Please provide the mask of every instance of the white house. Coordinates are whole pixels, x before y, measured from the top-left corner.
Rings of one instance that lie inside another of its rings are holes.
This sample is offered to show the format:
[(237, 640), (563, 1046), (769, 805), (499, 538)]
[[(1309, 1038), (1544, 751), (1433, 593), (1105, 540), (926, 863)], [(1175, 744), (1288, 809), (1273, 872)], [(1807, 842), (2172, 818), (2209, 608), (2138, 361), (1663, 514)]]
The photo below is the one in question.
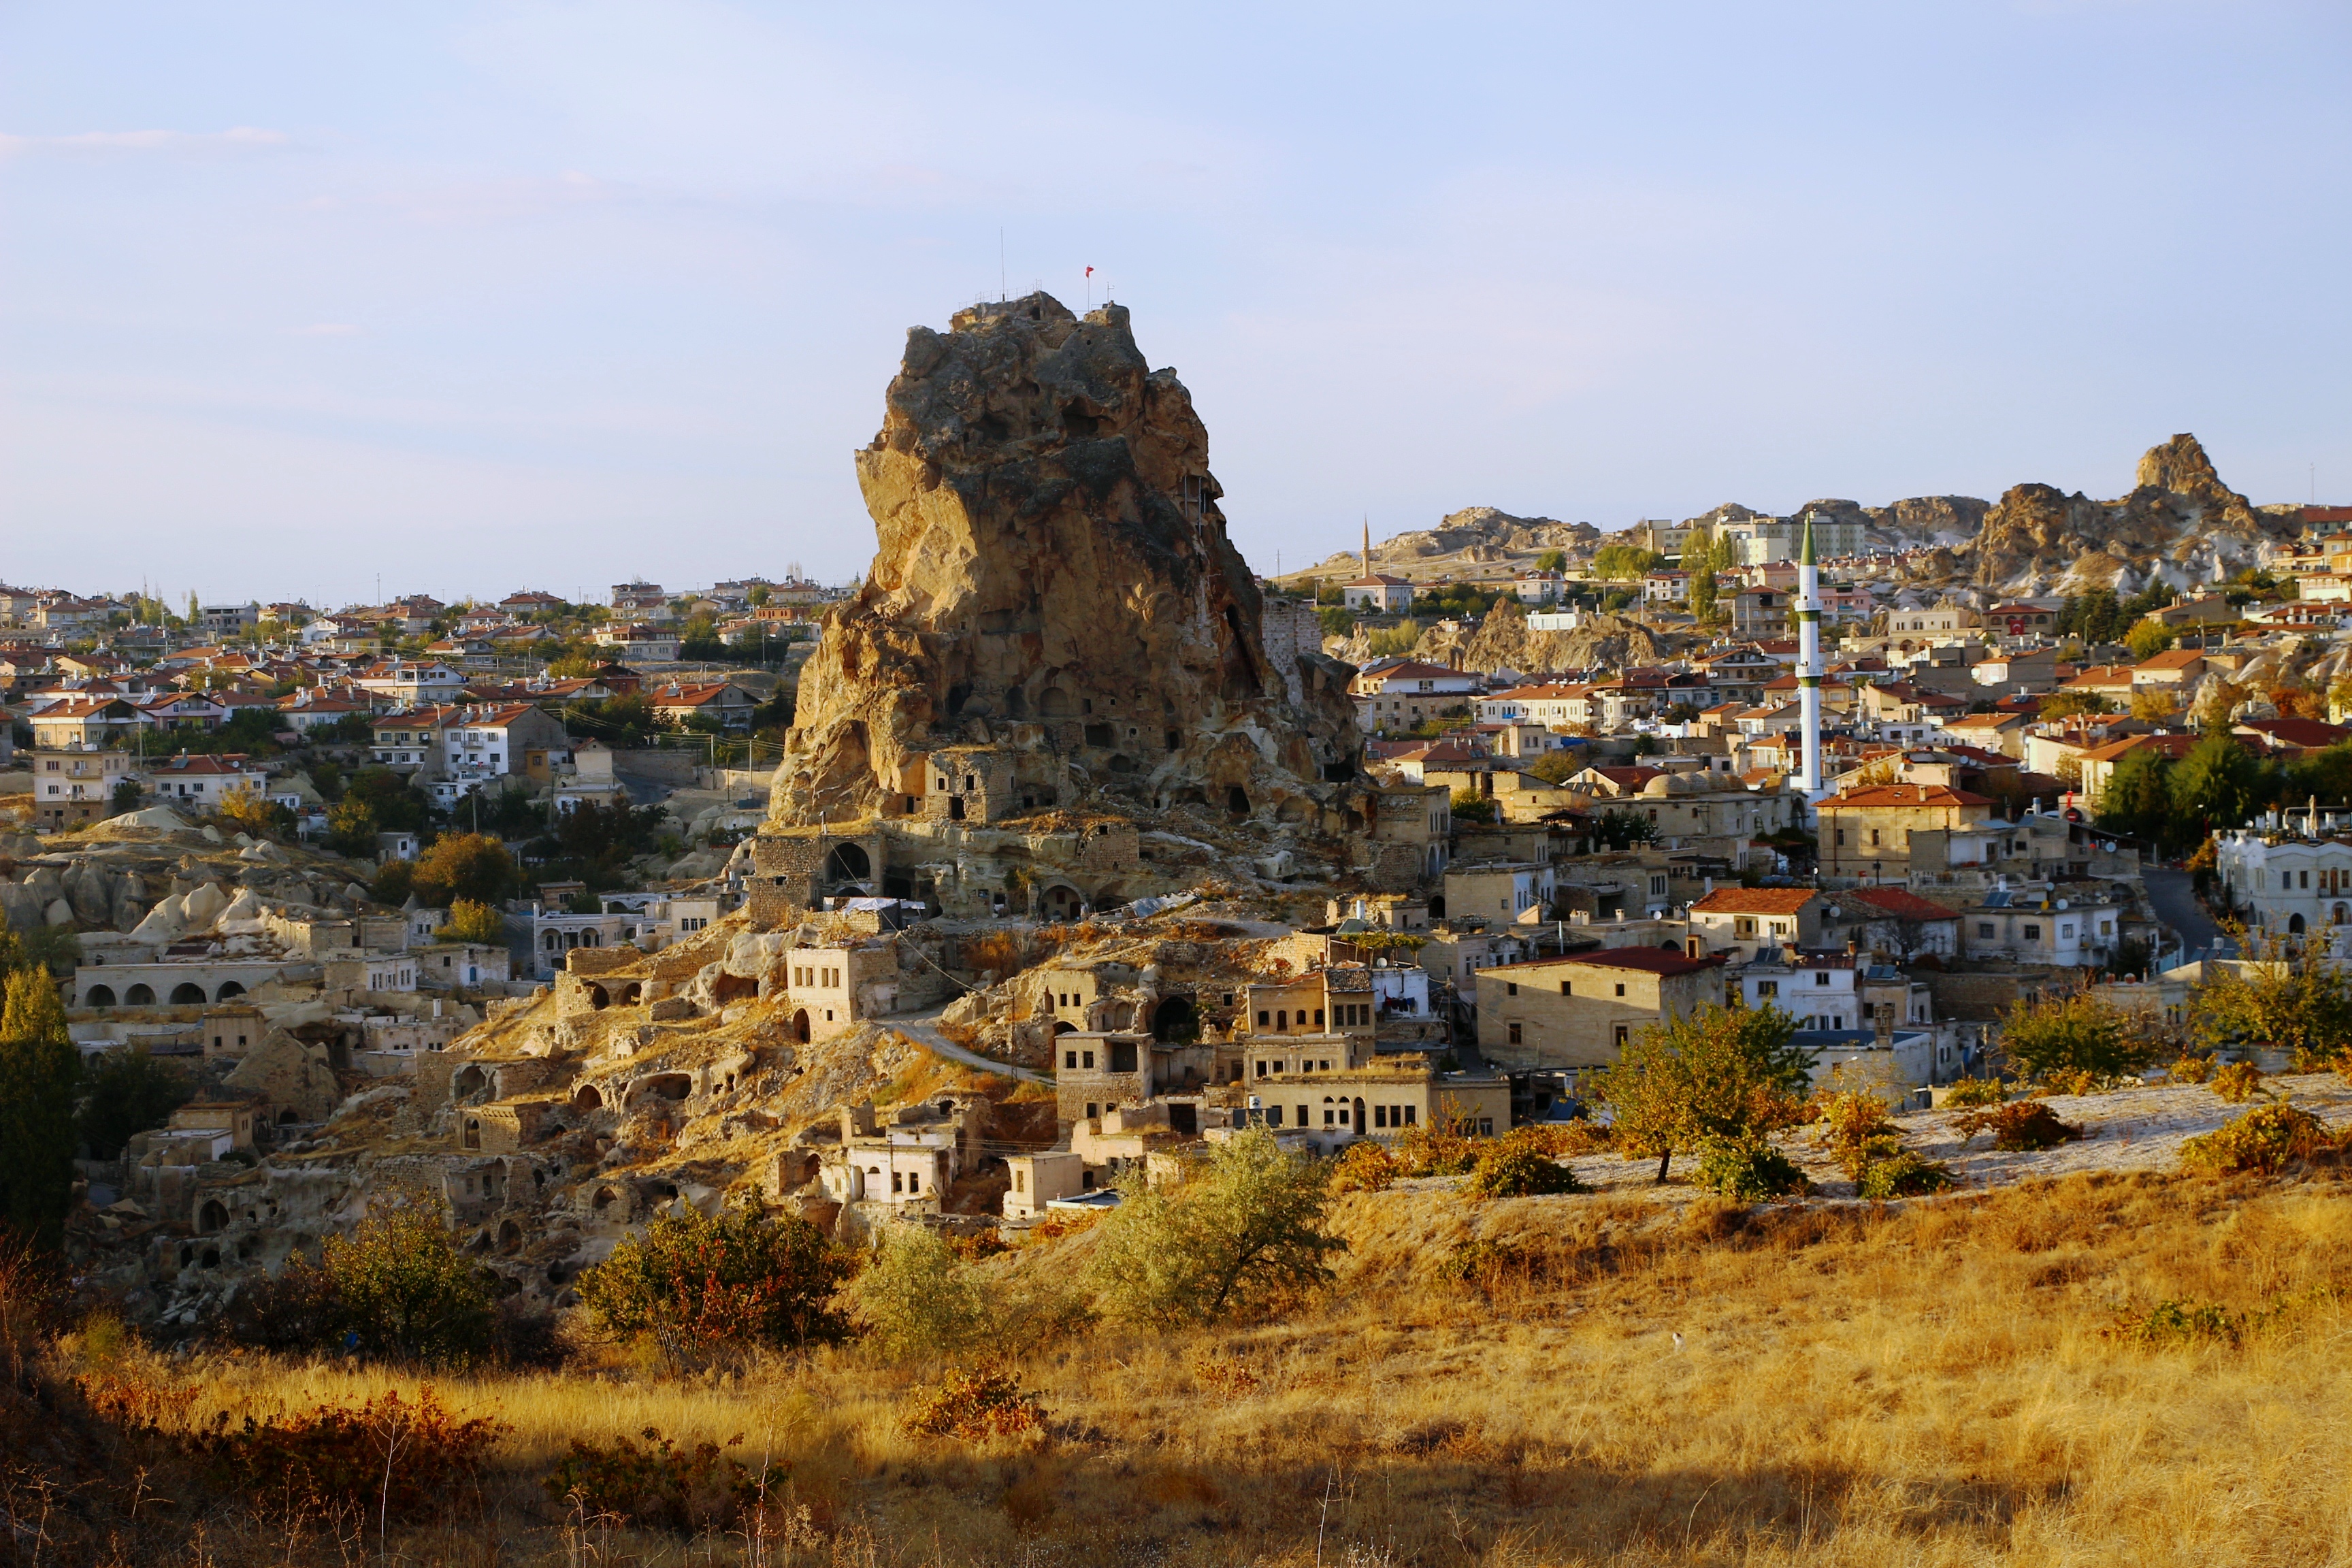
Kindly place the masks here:
[(2237, 829), (2221, 835), (2216, 871), (2225, 902), (2243, 914), (2252, 929), (2297, 936), (2313, 928), (2352, 923), (2352, 843), (2334, 837), (2310, 837), (2256, 829)]
[(1517, 575), (1513, 584), (1516, 596), (1524, 604), (1547, 604), (1556, 602), (1561, 595), (1563, 581), (1561, 573), (1550, 570), (1533, 570)]
[(148, 762), (143, 782), (149, 792), (166, 800), (204, 808), (217, 808), (234, 793), (265, 791), (268, 780), (265, 770), (249, 764), (241, 754), (193, 755), (184, 752)]
[(1343, 603), (1348, 609), (1388, 613), (1409, 608), (1412, 598), (1412, 586), (1410, 581), (1380, 574), (1371, 574), (1342, 585)]
[(1368, 731), (1408, 729), (1447, 710), (1468, 705), (1483, 683), (1479, 674), (1409, 660), (1369, 668), (1360, 671), (1353, 684), (1360, 727)]

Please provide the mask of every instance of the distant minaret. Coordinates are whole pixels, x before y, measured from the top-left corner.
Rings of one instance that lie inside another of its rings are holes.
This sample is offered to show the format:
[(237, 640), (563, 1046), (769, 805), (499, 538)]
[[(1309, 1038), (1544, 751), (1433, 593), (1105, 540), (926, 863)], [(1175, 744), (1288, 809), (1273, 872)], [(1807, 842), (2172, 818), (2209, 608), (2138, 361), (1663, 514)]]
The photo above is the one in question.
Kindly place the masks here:
[(1369, 520), (1367, 515), (1363, 524), (1362, 575), (1369, 580), (1371, 574), (1370, 549)]
[(1810, 800), (1822, 792), (1821, 684), (1822, 677), (1819, 638), (1818, 575), (1811, 512), (1806, 514), (1799, 564), (1798, 593), (1795, 607), (1799, 637), (1799, 672), (1802, 751), (1799, 787)]

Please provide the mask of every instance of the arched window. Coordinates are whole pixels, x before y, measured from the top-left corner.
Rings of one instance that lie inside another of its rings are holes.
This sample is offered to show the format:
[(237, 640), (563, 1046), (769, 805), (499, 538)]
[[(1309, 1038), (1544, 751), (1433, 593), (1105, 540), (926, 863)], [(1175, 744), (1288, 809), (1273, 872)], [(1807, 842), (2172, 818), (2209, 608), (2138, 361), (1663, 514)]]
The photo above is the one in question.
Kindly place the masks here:
[(2288, 923), (2288, 931), (2290, 934), (2303, 934), (2305, 930), (2305, 921), (2303, 914), (2297, 913), (2292, 916)]

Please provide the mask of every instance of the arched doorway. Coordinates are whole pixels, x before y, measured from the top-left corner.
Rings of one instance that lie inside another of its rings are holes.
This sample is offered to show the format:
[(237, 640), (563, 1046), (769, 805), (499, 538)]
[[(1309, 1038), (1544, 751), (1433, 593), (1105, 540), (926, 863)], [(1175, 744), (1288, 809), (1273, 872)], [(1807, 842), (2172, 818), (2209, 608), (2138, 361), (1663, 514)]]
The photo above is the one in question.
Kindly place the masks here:
[(719, 1005), (723, 1006), (734, 1002), (756, 999), (759, 993), (759, 984), (756, 979), (722, 973), (715, 980), (712, 990), (714, 1000)]
[(856, 843), (843, 843), (835, 846), (829, 853), (825, 864), (824, 881), (838, 891), (838, 883), (864, 884), (870, 880), (872, 874), (870, 858), (864, 848)]
[(1162, 1042), (1187, 1043), (1197, 1041), (1200, 1037), (1200, 1026), (1197, 1010), (1192, 999), (1182, 995), (1171, 995), (1162, 1000), (1152, 1013), (1151, 1026), (1152, 1037)]
[(513, 1219), (508, 1219), (499, 1226), (498, 1233), (498, 1249), (500, 1254), (510, 1256), (520, 1251), (522, 1245), (522, 1233), (519, 1223)]
[(464, 1098), (479, 1092), (488, 1086), (488, 1079), (487, 1072), (479, 1065), (469, 1065), (457, 1072), (451, 1080), (451, 1091), (454, 1098)]
[(94, 1008), (112, 1007), (116, 1003), (116, 994), (110, 987), (103, 984), (90, 986), (83, 996), (83, 1005)]
[(193, 1005), (205, 1004), (206, 998), (201, 986), (190, 982), (184, 982), (173, 989), (170, 999), (173, 1005)]
[(2288, 933), (2297, 935), (2304, 934), (2306, 929), (2306, 923), (2304, 916), (2298, 913), (2292, 916), (2288, 923)]
[(629, 1102), (633, 1106), (646, 1106), (658, 1100), (673, 1103), (682, 1101), (691, 1094), (692, 1081), (690, 1076), (683, 1073), (664, 1073), (654, 1075), (642, 1081), (632, 1090)]
[(609, 1006), (611, 1003), (610, 995), (603, 985), (598, 984), (591, 984), (586, 989), (593, 1009), (602, 1010)]
[(581, 1086), (570, 1101), (572, 1110), (583, 1111), (592, 1111), (601, 1109), (604, 1103), (602, 1094), (593, 1083)]
[(215, 994), (215, 1001), (226, 1001), (244, 994), (246, 989), (241, 984), (232, 980), (222, 983)]
[(642, 997), (642, 983), (631, 981), (625, 984), (621, 987), (617, 1001), (619, 1005), (635, 1005)]
[(795, 1011), (791, 1022), (793, 1036), (796, 1042), (804, 1044), (810, 1042), (810, 1021), (807, 1010), (803, 1008)]
[(1084, 906), (1083, 895), (1065, 883), (1058, 882), (1047, 887), (1041, 900), (1042, 910), (1048, 919), (1059, 921), (1076, 919)]
[(226, 1205), (216, 1199), (209, 1199), (201, 1206), (197, 1217), (199, 1234), (215, 1234), (224, 1229), (229, 1221), (229, 1212)]
[(131, 985), (124, 995), (125, 1005), (152, 1005), (156, 998), (151, 987), (142, 983)]

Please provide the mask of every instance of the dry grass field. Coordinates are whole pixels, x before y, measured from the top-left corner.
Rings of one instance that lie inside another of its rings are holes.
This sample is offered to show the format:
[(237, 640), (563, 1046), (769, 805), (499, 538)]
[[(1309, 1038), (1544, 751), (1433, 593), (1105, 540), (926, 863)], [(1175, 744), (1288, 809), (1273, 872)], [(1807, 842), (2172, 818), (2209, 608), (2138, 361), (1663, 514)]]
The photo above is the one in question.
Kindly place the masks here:
[[(1341, 1287), (1296, 1319), (1221, 1333), (1152, 1337), (1099, 1329), (1041, 1349), (1015, 1369), (1050, 1416), (1044, 1433), (977, 1443), (908, 1435), (904, 1413), (938, 1368), (878, 1366), (856, 1348), (681, 1381), (628, 1365), (440, 1383), (452, 1406), (507, 1423), (483, 1486), (422, 1526), (327, 1521), (203, 1489), (201, 1476), (12, 1435), (6, 1500), (16, 1528), (0, 1560), (142, 1563), (341, 1563), (379, 1556), (413, 1563), (1187, 1563), (2291, 1564), (2352, 1562), (2352, 1389), (2344, 1302), (2352, 1281), (2352, 1193), (2327, 1175), (2266, 1184), (2095, 1172), (1901, 1205), (1801, 1205), (1753, 1212), (1628, 1193), (1470, 1204), (1446, 1181), (1343, 1198)], [(570, 1443), (649, 1427), (773, 1463), (786, 1532), (774, 1539), (620, 1531), (563, 1510), (535, 1484)], [(167, 1424), (303, 1408), (412, 1382), (355, 1368), (227, 1357), (157, 1363), (97, 1338), (51, 1352), (53, 1375), (100, 1365), (166, 1384)], [(1090, 1239), (1080, 1233), (1003, 1266), (1066, 1270)]]

